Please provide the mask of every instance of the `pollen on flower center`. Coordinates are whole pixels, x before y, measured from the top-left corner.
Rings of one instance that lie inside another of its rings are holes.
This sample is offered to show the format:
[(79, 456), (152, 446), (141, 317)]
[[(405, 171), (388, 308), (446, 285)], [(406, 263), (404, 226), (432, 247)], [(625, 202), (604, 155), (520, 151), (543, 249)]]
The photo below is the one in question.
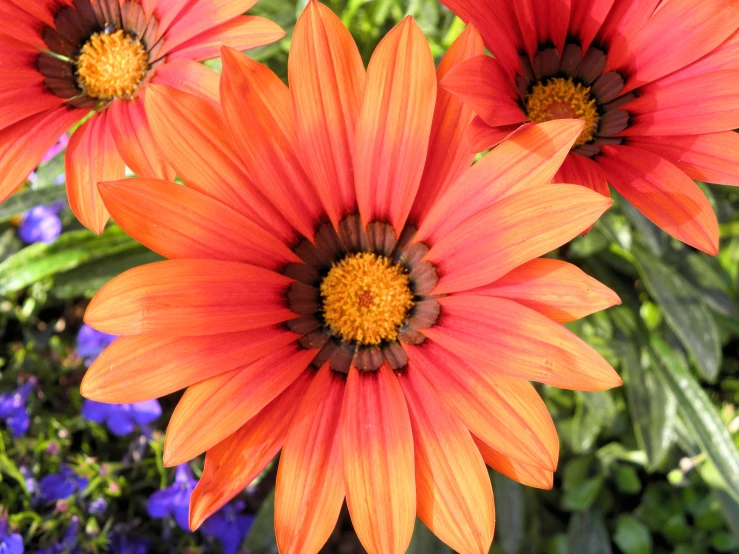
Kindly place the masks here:
[(552, 78), (544, 83), (540, 82), (535, 85), (525, 99), (525, 107), (530, 120), (536, 122), (544, 122), (556, 119), (580, 119), (585, 121), (585, 126), (574, 146), (580, 146), (592, 140), (595, 136), (600, 118), (596, 106), (596, 100), (590, 96), (590, 87), (575, 82), (570, 78)]
[(321, 283), (320, 292), (323, 302), (323, 316), (326, 323), (336, 335), (347, 341), (353, 341), (365, 345), (376, 345), (384, 341), (391, 341), (397, 338), (398, 330), (408, 317), (408, 312), (413, 306), (413, 295), (408, 274), (403, 268), (386, 257), (367, 252), (349, 255), (334, 265)]
[(121, 29), (112, 33), (97, 32), (83, 46), (76, 62), (78, 84), (87, 96), (102, 100), (110, 100), (132, 95), (149, 70), (148, 53), (141, 41)]

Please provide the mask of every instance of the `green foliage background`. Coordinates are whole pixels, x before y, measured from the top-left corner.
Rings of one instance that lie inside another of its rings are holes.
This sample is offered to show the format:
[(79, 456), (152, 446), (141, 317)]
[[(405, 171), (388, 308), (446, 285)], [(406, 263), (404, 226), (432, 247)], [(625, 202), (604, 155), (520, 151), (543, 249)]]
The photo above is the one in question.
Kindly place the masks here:
[[(493, 474), (498, 523), (492, 552), (510, 554), (667, 554), (739, 553), (739, 348), (739, 189), (703, 186), (720, 220), (721, 253), (713, 259), (671, 239), (620, 199), (589, 234), (551, 254), (576, 264), (618, 292), (624, 304), (569, 326), (617, 367), (625, 382), (622, 388), (602, 393), (583, 393), (539, 388), (556, 421), (562, 444), (561, 464), (552, 491), (531, 490)], [(161, 539), (164, 523), (148, 519), (144, 508), (147, 496), (173, 479), (161, 465), (162, 430), (178, 396), (164, 399), (165, 414), (152, 441), (116, 439), (102, 427), (84, 422), (79, 414), (81, 400), (78, 387), (84, 368), (72, 350), (86, 302), (102, 284), (125, 269), (159, 259), (112, 225), (99, 237), (81, 228), (67, 209), (64, 216), (65, 232), (54, 245), (21, 246), (12, 217), (36, 205), (64, 199), (64, 190), (51, 184), (63, 170), (62, 156), (40, 168), (38, 186), (19, 193), (0, 206), (0, 391), (14, 390), (17, 378), (35, 374), (41, 384), (31, 398), (32, 427), (28, 437), (14, 441), (6, 429), (0, 427), (0, 501), (13, 527), (21, 531), (29, 545), (48, 545), (62, 535), (72, 514), (84, 519), (80, 539), (86, 550), (104, 552), (111, 532), (129, 531), (153, 540), (154, 551), (217, 551), (218, 547), (197, 534), (186, 534), (169, 526), (170, 539)], [(328, 0), (356, 38), (366, 62), (383, 34), (407, 14), (414, 16), (428, 38), (437, 60), (464, 27), (435, 0)], [(40, 477), (56, 470), (63, 459), (92, 479), (83, 499), (67, 505), (33, 509), (18, 468), (24, 466)], [(268, 477), (245, 498), (258, 519), (245, 545), (255, 554), (275, 552)], [(263, 0), (251, 13), (267, 16), (290, 30), (305, 2)], [(285, 78), (289, 37), (251, 54)], [(450, 552), (419, 523), (409, 552), (431, 554)], [(359, 552), (347, 523), (332, 538), (325, 552)], [(112, 505), (103, 519), (87, 515), (84, 503), (101, 495)]]

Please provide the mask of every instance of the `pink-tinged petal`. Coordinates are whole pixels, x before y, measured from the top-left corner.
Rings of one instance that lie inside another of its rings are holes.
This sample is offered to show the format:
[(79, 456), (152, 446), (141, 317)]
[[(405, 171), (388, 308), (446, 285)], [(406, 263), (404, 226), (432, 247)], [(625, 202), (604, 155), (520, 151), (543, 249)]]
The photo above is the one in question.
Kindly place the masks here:
[(544, 2), (537, 0), (518, 0), (513, 2), (516, 14), (524, 39), (529, 56), (534, 57), (540, 44), (553, 43), (561, 54), (563, 50), (568, 31), (571, 7), (571, 0), (548, 0)]
[(646, 24), (661, 0), (617, 0), (613, 5), (597, 35), (598, 41), (608, 48), (607, 72), (618, 67), (628, 60), (631, 53), (629, 47), (631, 39)]
[(277, 24), (269, 20), (255, 16), (241, 16), (219, 26), (208, 30), (176, 47), (169, 55), (169, 59), (186, 58), (197, 60), (205, 60), (218, 57), (222, 46), (226, 46), (239, 51), (249, 50), (275, 42), (285, 37), (285, 31)]
[(46, 112), (62, 105), (63, 99), (49, 92), (43, 83), (39, 82), (16, 86), (11, 86), (4, 90), (0, 89), (0, 130), (41, 112)]
[(518, 93), (515, 87), (514, 82), (497, 60), (487, 55), (479, 55), (465, 61), (454, 67), (441, 81), (441, 86), (446, 90), (459, 98), (490, 126), (498, 126), (525, 122), (528, 118), (522, 110), (518, 101)]
[(566, 158), (557, 173), (553, 179), (553, 183), (559, 183), (576, 184), (584, 186), (606, 197), (610, 197), (610, 192), (605, 175), (599, 165), (591, 159), (571, 152)]
[(226, 47), (222, 53), (223, 73), (221, 84), (224, 116), (240, 154), (254, 181), (259, 183), (265, 194), (278, 209), (305, 237), (312, 239), (315, 231), (316, 222), (324, 218), (325, 212), (316, 192), (299, 159), (297, 151), (297, 132), (288, 88), (269, 68)]
[(623, 146), (607, 146), (602, 148), (603, 155), (598, 159), (598, 163), (602, 166), (611, 185), (635, 207), (660, 228), (676, 238), (709, 254), (716, 255), (718, 251), (718, 223), (710, 203), (698, 186), (684, 173), (674, 165), (660, 156), (637, 147)]
[(546, 468), (551, 471), (555, 471), (559, 452), (559, 442), (553, 421), (545, 405), (532, 385), (524, 380), (511, 378), (473, 366), (428, 339), (421, 346), (403, 345), (410, 359), (410, 370), (417, 370), (433, 385), (439, 396), (468, 429), (501, 452), (521, 462)]
[(536, 466), (522, 463), (509, 457), (499, 452), (492, 448), (479, 438), (473, 435), (473, 439), (479, 450), (486, 464), (496, 471), (513, 480), (527, 486), (548, 490), (552, 488), (553, 484), (553, 472)]
[(81, 392), (86, 398), (107, 403), (134, 403), (165, 396), (196, 383), (255, 361), (297, 340), (298, 336), (278, 326), (274, 326), (240, 332), (188, 337), (152, 335), (124, 336), (117, 339), (97, 357), (86, 373), (81, 385)]
[(275, 237), (244, 216), (225, 205), (201, 193), (175, 183), (150, 179), (135, 179), (102, 184), (99, 189), (106, 207), (115, 221), (134, 239), (156, 252), (170, 259), (185, 258), (222, 260), (242, 262), (278, 271), (290, 262), (300, 262), (299, 258)]
[(694, 76), (664, 85), (659, 80), (642, 88), (638, 98), (623, 107), (630, 115), (629, 126), (619, 135), (626, 136), (651, 135), (677, 135), (709, 133), (732, 130), (739, 126), (739, 68)]
[(230, 436), (207, 451), (202, 475), (190, 498), (189, 524), (192, 531), (199, 528), (202, 523), (243, 490), (258, 476), (279, 451), (284, 441), (296, 410), (312, 379), (312, 372), (305, 371), (283, 392), (268, 404), (257, 414)]
[(493, 148), (509, 137), (523, 126), (515, 124), (497, 127), (491, 127), (477, 115), (471, 122), (467, 132), (470, 145), (471, 151), (475, 153), (482, 152)]
[(658, 83), (663, 86), (681, 81), (688, 78), (711, 74), (718, 71), (733, 70), (739, 69), (739, 31), (737, 31), (727, 40), (716, 49), (710, 52), (695, 62), (666, 76), (659, 79)]
[(193, 3), (192, 0), (141, 0), (141, 3), (146, 13), (153, 13), (159, 22), (160, 29), (159, 36), (165, 32), (169, 28), (171, 23)]
[(483, 370), (525, 380), (540, 382), (553, 386), (572, 390), (599, 391), (619, 386), (622, 380), (605, 359), (568, 329), (534, 310), (511, 300), (489, 296), (462, 294), (439, 299), (442, 312), (442, 324), (423, 330), (425, 335), (448, 351), (453, 352), (467, 363)]
[(73, 4), (73, 0), (36, 0), (32, 2), (24, 0), (9, 0), (14, 4), (35, 18), (50, 26), (54, 26), (54, 18), (58, 11), (62, 8)]
[(739, 134), (732, 131), (699, 135), (660, 137), (656, 136), (642, 137), (630, 137), (629, 144), (657, 155), (671, 162), (688, 175), (691, 179), (711, 183), (735, 186), (739, 186)]
[(187, 42), (194, 37), (218, 27), (243, 14), (256, 4), (256, 0), (199, 0), (190, 2), (187, 7), (167, 30), (163, 47), (159, 55), (163, 55), (173, 51), (179, 46)]
[(39, 163), (46, 152), (58, 141), (60, 136), (86, 113), (81, 110), (72, 110), (66, 107), (56, 109), (34, 115), (0, 131), (0, 201), (4, 201), (9, 196), (20, 186)]
[(597, 220), (612, 204), (611, 200), (580, 186), (557, 184), (530, 188), (512, 195), (471, 217), (445, 235), (440, 237), (424, 258), (436, 266), (440, 277), (434, 294), (463, 291), (490, 283), (527, 261), (545, 254), (567, 242)]
[(513, 2), (494, 0), (442, 0), (442, 3), (466, 23), (475, 25), (482, 35), (485, 45), (501, 62), (511, 76), (520, 68), (519, 51), (524, 48), (524, 42), (516, 15)]
[(408, 549), (414, 527), (416, 507), (416, 494), (412, 429), (405, 399), (394, 373), (386, 364), (375, 372), (365, 372), (352, 367), (348, 376), (341, 415), (341, 453), (348, 508), (359, 539), (369, 554), (402, 554)]
[(583, 52), (586, 52), (598, 32), (601, 28), (605, 20), (616, 0), (572, 0), (569, 27), (569, 33), (578, 38)]
[(205, 380), (189, 387), (178, 403), (167, 427), (162, 462), (169, 467), (189, 461), (224, 440), (252, 418), (300, 377), (306, 370), (317, 351), (303, 349), (296, 344), (291, 344), (255, 362)]
[(241, 213), (287, 243), (294, 240), (296, 233), (284, 216), (269, 201), (251, 176), (237, 151), (220, 107), (202, 98), (163, 86), (149, 86), (146, 95), (146, 108), (148, 120), (158, 144), (177, 173), (188, 186), (211, 197)]
[(607, 308), (622, 303), (615, 292), (586, 274), (576, 266), (556, 259), (537, 258), (516, 268), (491, 284), (468, 291), (469, 294), (488, 296), (509, 299), (534, 310), (560, 323), (570, 322)]
[(337, 225), (343, 217), (357, 210), (354, 180), (354, 148), (356, 129), (365, 87), (365, 70), (354, 39), (339, 18), (327, 6), (311, 0), (299, 18), (294, 31), (288, 65), (290, 89), (296, 120), (301, 159), (332, 222)]
[(433, 60), (428, 44), (421, 30), (411, 18), (407, 18), (386, 35), (376, 49), (368, 66), (365, 98), (357, 125), (355, 160), (355, 173), (357, 200), (362, 221), (366, 224), (378, 220), (391, 222), (399, 237), (404, 226), (417, 192), (424, 169), (432, 124), (437, 85)]
[(126, 165), (138, 176), (172, 181), (175, 177), (174, 170), (161, 152), (153, 135), (146, 116), (144, 102), (145, 89), (143, 89), (138, 99), (129, 102), (123, 101), (114, 102), (109, 109), (110, 129), (117, 148)]
[(166, 85), (181, 91), (198, 96), (202, 98), (218, 104), (220, 100), (219, 86), (220, 74), (191, 59), (174, 59), (157, 68), (151, 83), (156, 84)]
[(341, 413), (345, 387), (345, 380), (326, 365), (317, 374), (300, 403), (286, 438), (280, 459), (275, 492), (275, 532), (279, 551), (288, 554), (317, 554), (334, 530), (344, 499), (344, 484), (342, 472), (340, 433)]
[[(447, 186), (472, 165), (475, 155), (469, 143), (468, 127), (474, 116), (474, 111), (438, 85), (437, 96), (425, 168), (411, 212), (410, 219), (416, 222), (422, 219), (430, 207)], [(437, 71), (437, 81), (441, 80), (451, 69), (464, 60), (483, 53), (483, 43), (478, 31), (470, 24), (451, 46), (443, 58)]]
[(408, 406), (413, 433), (418, 516), (436, 536), (456, 551), (464, 553), (487, 553), (491, 546), (495, 524), (495, 510), (491, 485), (484, 461), (467, 428), (444, 405), (433, 388), (417, 368), (410, 368), (397, 376)]
[(109, 215), (98, 192), (97, 185), (103, 181), (122, 179), (125, 173), (125, 165), (116, 147), (110, 128), (110, 116), (107, 110), (98, 113), (76, 130), (68, 144), (65, 157), (67, 193), (71, 209), (81, 223), (91, 230), (99, 234), (103, 231), (108, 220)]
[(42, 21), (34, 17), (14, 3), (9, 1), (0, 2), (0, 34), (5, 35), (38, 48), (45, 49), (47, 48), (42, 37), (43, 30), (46, 26)]
[(501, 144), (451, 184), (433, 205), (420, 225), (416, 240), (435, 242), (467, 219), (513, 193), (549, 183), (582, 130), (583, 122), (578, 120), (554, 120), (549, 122), (528, 126), (519, 130), (515, 136)]
[(149, 334), (198, 336), (261, 328), (285, 321), (296, 316), (285, 307), (285, 293), (291, 281), (286, 277), (265, 269), (240, 263), (211, 260), (170, 260), (141, 266), (127, 271), (107, 283), (95, 296), (85, 312), (85, 321), (98, 330), (112, 334)]
[[(706, 0), (699, 2), (692, 0), (664, 0), (646, 24), (624, 46), (629, 55), (617, 67), (611, 59), (607, 62), (606, 70), (615, 69), (624, 69), (629, 77), (623, 92), (626, 93), (683, 67), (715, 49), (731, 36), (739, 26), (739, 11), (735, 0)], [(685, 32), (684, 28), (675, 22), (689, 22), (691, 32)]]

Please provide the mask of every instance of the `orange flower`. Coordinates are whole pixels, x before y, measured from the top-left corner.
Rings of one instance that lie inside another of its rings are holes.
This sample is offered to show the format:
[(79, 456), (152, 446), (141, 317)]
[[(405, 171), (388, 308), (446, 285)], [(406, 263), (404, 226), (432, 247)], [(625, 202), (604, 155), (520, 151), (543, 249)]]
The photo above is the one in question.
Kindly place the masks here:
[(0, 0), (0, 202), (6, 199), (22, 183), (61, 134), (92, 111), (96, 113), (73, 134), (66, 153), (67, 190), (72, 211), (86, 227), (101, 233), (109, 217), (96, 188), (99, 181), (123, 178), (126, 165), (139, 176), (172, 179), (175, 173), (155, 144), (144, 110), (145, 91), (149, 83), (162, 83), (218, 101), (218, 75), (195, 61), (218, 57), (222, 43), (243, 51), (276, 41), (285, 35), (279, 26), (262, 18), (241, 15), (257, 2), (253, 0)]
[(484, 463), (530, 486), (550, 487), (560, 448), (552, 419), (529, 380), (582, 390), (603, 390), (621, 383), (605, 360), (560, 324), (620, 302), (614, 293), (570, 264), (537, 257), (569, 240), (603, 213), (612, 201), (582, 187), (548, 184), (583, 127), (579, 121), (556, 121), (530, 127), (475, 164), (464, 134), (473, 113), (436, 84), (458, 62), (482, 52), (482, 41), (471, 27), (451, 47), (435, 76), (431, 51), (413, 19), (407, 18), (382, 40), (366, 70), (350, 34), (329, 9), (311, 0), (296, 26), (289, 62), (289, 89), (267, 67), (225, 48), (220, 106), (165, 86), (152, 86), (147, 95), (148, 118), (170, 162), (188, 186), (149, 179), (109, 183), (99, 188), (111, 215), (130, 235), (171, 260), (132, 269), (107, 284), (90, 303), (85, 320), (98, 329), (122, 335), (92, 365), (81, 386), (84, 396), (107, 402), (134, 402), (187, 388), (170, 421), (163, 453), (168, 467), (207, 453), (203, 475), (192, 497), (190, 522), (193, 529), (251, 482), (281, 449), (275, 503), (277, 541), (282, 553), (317, 553), (334, 528), (345, 497), (360, 541), (371, 554), (405, 553), (417, 515), (444, 541), (461, 553), (487, 553), (494, 530), (493, 495)]
[(496, 57), (478, 56), (455, 68), (441, 84), (478, 113), (470, 129), (474, 150), (481, 151), (494, 146), (525, 122), (577, 117), (587, 123), (554, 182), (577, 183), (609, 196), (608, 183), (656, 225), (679, 240), (715, 256), (718, 250), (718, 224), (709, 201), (693, 180), (739, 186), (739, 135), (732, 130), (739, 127), (739, 0), (442, 0), (454, 13), (479, 28), (486, 46)]

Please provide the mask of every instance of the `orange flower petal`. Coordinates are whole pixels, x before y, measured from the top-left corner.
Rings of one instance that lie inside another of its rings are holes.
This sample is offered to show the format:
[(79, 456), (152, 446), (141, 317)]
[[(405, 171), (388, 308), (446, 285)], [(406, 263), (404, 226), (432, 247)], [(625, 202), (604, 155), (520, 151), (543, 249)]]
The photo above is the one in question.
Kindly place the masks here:
[(499, 144), (518, 130), (524, 127), (518, 124), (496, 127), (491, 127), (477, 115), (470, 124), (467, 133), (470, 144), (471, 151), (476, 153), (491, 149)]
[(570, 17), (571, 0), (546, 1), (534, 0), (519, 0), (513, 3), (522, 34), (530, 57), (534, 57), (540, 44), (553, 43), (561, 54), (567, 37)]
[(146, 87), (140, 91), (139, 96), (136, 100), (123, 102), (113, 102), (108, 110), (110, 117), (110, 129), (117, 148), (127, 166), (136, 174), (141, 177), (174, 180), (175, 176), (175, 171), (165, 159), (156, 142), (146, 117), (143, 98), (146, 92)]
[(623, 146), (605, 146), (598, 160), (613, 187), (650, 220), (666, 232), (683, 242), (712, 255), (717, 255), (719, 237), (717, 220), (709, 201), (697, 185), (684, 173), (664, 158), (637, 147)]
[(108, 220), (109, 215), (97, 190), (97, 184), (102, 181), (121, 179), (125, 173), (125, 165), (117, 149), (110, 131), (109, 122), (110, 114), (106, 111), (98, 113), (76, 130), (67, 147), (65, 160), (67, 193), (71, 209), (80, 222), (89, 229), (99, 234), (103, 231)]
[(287, 243), (294, 239), (294, 232), (285, 218), (271, 204), (252, 181), (235, 147), (223, 116), (218, 106), (199, 97), (170, 88), (159, 86), (148, 86), (146, 97), (147, 116), (153, 132), (160, 146), (177, 173), (188, 186), (216, 199), (248, 217)]
[[(474, 156), (469, 144), (469, 138), (466, 131), (474, 116), (473, 110), (458, 99), (437, 85), (437, 96), (424, 172), (411, 212), (410, 218), (415, 222), (422, 220), (430, 207), (447, 186), (473, 164)], [(480, 35), (471, 24), (452, 44), (443, 58), (437, 70), (437, 81), (441, 80), (451, 69), (464, 60), (483, 53), (484, 49)]]
[(148, 335), (119, 337), (99, 355), (87, 371), (81, 384), (81, 395), (96, 401), (110, 403), (133, 403), (161, 397), (201, 381), (257, 360), (274, 351), (296, 340), (298, 336), (280, 327), (267, 327), (243, 332), (191, 337)]
[(582, 51), (583, 53), (587, 51), (614, 4), (616, 0), (572, 0), (569, 27), (569, 31), (570, 35), (578, 37)]
[(339, 427), (345, 384), (345, 380), (325, 365), (317, 374), (301, 402), (288, 432), (280, 459), (275, 492), (275, 533), (280, 552), (287, 554), (316, 554), (322, 548), (334, 529), (344, 500), (344, 485), (342, 473)]
[[(98, 188), (105, 204), (115, 221), (134, 239), (167, 258), (211, 259), (243, 262), (278, 271), (287, 263), (301, 261), (284, 244), (255, 223), (223, 204), (203, 194), (175, 183), (151, 179), (135, 179), (103, 184)], [(146, 206), (146, 211), (142, 211), (141, 206)]]
[(428, 340), (420, 346), (403, 345), (410, 358), (411, 369), (416, 368), (433, 385), (452, 412), (468, 429), (501, 452), (519, 461), (546, 468), (552, 471), (556, 470), (559, 448), (557, 433), (547, 408), (531, 384), (525, 381), (486, 371), (470, 365), (432, 341)]
[(430, 238), (432, 242), (447, 234), (466, 219), (490, 206), (499, 200), (515, 192), (549, 183), (582, 130), (584, 123), (578, 120), (557, 120), (520, 128), (514, 136), (502, 143), (451, 184), (444, 193), (434, 204), (426, 217), (421, 223), (415, 240), (424, 241)]
[(188, 58), (196, 60), (205, 60), (218, 57), (222, 46), (226, 46), (239, 51), (244, 51), (270, 44), (279, 40), (285, 36), (285, 32), (279, 25), (265, 18), (254, 16), (241, 16), (220, 25), (212, 28), (175, 47), (168, 57), (169, 59)]
[(107, 283), (95, 296), (87, 308), (84, 321), (97, 329), (112, 334), (207, 335), (265, 327), (296, 317), (285, 305), (284, 294), (290, 282), (288, 278), (265, 269), (240, 263), (211, 260), (170, 260), (137, 267), (127, 271)]
[(172, 415), (166, 433), (163, 458), (166, 466), (170, 467), (190, 460), (214, 446), (239, 429), (296, 380), (306, 369), (315, 355), (316, 351), (303, 349), (295, 344), (291, 344), (255, 362), (210, 378), (189, 387), (180, 400)]
[(298, 405), (312, 380), (312, 371), (305, 371), (283, 392), (268, 404), (257, 414), (231, 435), (206, 452), (205, 462), (201, 478), (191, 495), (189, 521), (190, 529), (194, 531), (208, 518), (251, 483), (274, 457), (281, 448)]
[(323, 207), (297, 155), (297, 134), (289, 90), (283, 82), (269, 68), (231, 49), (223, 48), (223, 74), (221, 82), (223, 111), (233, 139), (246, 166), (251, 169), (253, 179), (259, 183), (267, 197), (305, 237), (313, 238), (316, 222), (325, 215)]
[(491, 284), (468, 291), (466, 293), (509, 299), (534, 310), (557, 322), (564, 323), (579, 319), (596, 312), (621, 303), (616, 293), (572, 264), (553, 259), (537, 258), (516, 268)]
[(417, 368), (411, 368), (397, 376), (407, 403), (413, 431), (417, 502), (417, 512), (420, 519), (445, 543), (462, 554), (487, 554), (492, 543), (495, 523), (495, 511), (490, 480), (482, 458), (467, 428), (449, 412)]
[(620, 0), (615, 2), (598, 33), (598, 40), (608, 47), (608, 53), (607, 64), (604, 72), (610, 71), (627, 61), (632, 54), (629, 45), (633, 37), (647, 22), (661, 0)]
[(152, 84), (165, 85), (187, 93), (192, 94), (216, 104), (219, 104), (219, 86), (220, 74), (202, 64), (190, 59), (174, 59), (158, 67), (151, 81)]
[(62, 106), (63, 100), (50, 92), (42, 82), (28, 82), (11, 86), (4, 78), (0, 91), (0, 130), (41, 112), (45, 112)]
[(290, 92), (292, 97), (303, 164), (312, 180), (334, 226), (346, 215), (355, 210), (354, 162), (353, 158), (356, 127), (365, 87), (365, 70), (358, 50), (350, 33), (338, 17), (327, 7), (314, 0), (310, 0), (299, 18), (294, 31), (288, 65)]
[(341, 426), (342, 457), (348, 507), (354, 527), (362, 544), (369, 554), (402, 554), (408, 548), (413, 531), (416, 507), (415, 479), (412, 429), (403, 393), (393, 372), (386, 364), (375, 372), (363, 372), (352, 367), (348, 376), (342, 411)]
[[(570, 240), (594, 222), (611, 205), (612, 201), (581, 186), (560, 185), (544, 185), (513, 194), (471, 217), (448, 233), (440, 237), (427, 254), (426, 259), (436, 265), (441, 276), (434, 292), (438, 294), (461, 291), (490, 283), (523, 263), (546, 253)], [(416, 240), (422, 240), (420, 232)]]
[(14, 193), (38, 164), (46, 152), (58, 141), (60, 136), (71, 126), (85, 114), (84, 110), (73, 110), (63, 107), (58, 109), (34, 115), (0, 131), (0, 202), (5, 200), (9, 196)]
[(598, 164), (591, 159), (571, 152), (565, 159), (562, 165), (553, 179), (553, 183), (565, 183), (582, 185), (606, 197), (610, 197), (610, 190), (604, 173)]
[(358, 124), (355, 156), (357, 197), (360, 214), (364, 223), (376, 220), (389, 221), (400, 236), (411, 208), (423, 174), (433, 118), (437, 86), (433, 58), (424, 35), (411, 17), (405, 19), (385, 36), (376, 49), (369, 64), (367, 75), (367, 87)]
[(491, 372), (572, 390), (595, 391), (604, 390), (622, 385), (620, 377), (603, 357), (568, 329), (533, 310), (508, 299), (463, 294), (439, 299), (443, 315), (442, 324), (422, 330), (426, 336), (463, 360), (485, 372)]
[(493, 449), (483, 441), (477, 437), (473, 435), (473, 439), (479, 450), (486, 464), (496, 471), (513, 480), (527, 486), (548, 490), (552, 488), (553, 484), (553, 472), (539, 467), (522, 463), (507, 456)]

